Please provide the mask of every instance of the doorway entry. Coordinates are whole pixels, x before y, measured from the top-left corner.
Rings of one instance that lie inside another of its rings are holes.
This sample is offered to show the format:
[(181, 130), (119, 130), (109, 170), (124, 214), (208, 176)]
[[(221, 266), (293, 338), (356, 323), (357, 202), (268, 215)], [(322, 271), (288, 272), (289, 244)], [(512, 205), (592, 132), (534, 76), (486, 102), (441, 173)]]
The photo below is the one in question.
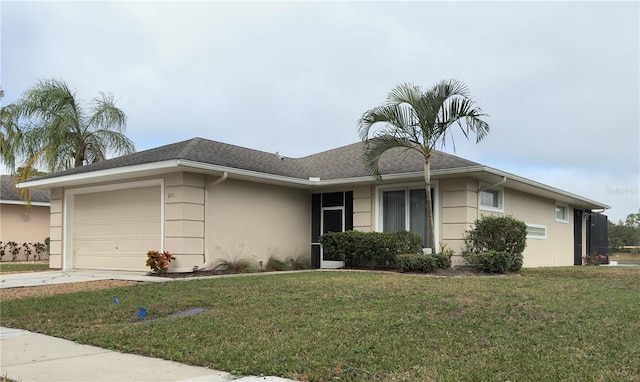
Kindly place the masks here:
[(311, 251), (311, 262), (312, 268), (332, 269), (344, 267), (344, 262), (337, 259), (330, 253), (325, 252), (319, 242), (320, 235), (330, 232), (341, 232), (353, 229), (353, 192), (348, 191), (346, 192), (337, 192), (316, 194), (312, 194), (312, 220)]

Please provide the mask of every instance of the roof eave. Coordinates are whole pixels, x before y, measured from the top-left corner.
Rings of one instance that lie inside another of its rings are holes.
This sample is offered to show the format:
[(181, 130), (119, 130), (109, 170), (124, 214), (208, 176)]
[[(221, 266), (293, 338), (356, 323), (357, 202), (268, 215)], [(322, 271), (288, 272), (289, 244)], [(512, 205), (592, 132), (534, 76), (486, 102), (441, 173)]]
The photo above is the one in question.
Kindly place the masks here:
[(15, 200), (0, 200), (0, 204), (13, 205), (22, 205), (27, 206), (25, 205), (37, 206), (41, 206), (50, 207), (50, 203), (48, 202), (42, 202), (32, 201), (29, 203), (25, 202), (27, 201), (19, 200), (21, 201)]
[[(352, 184), (373, 184), (377, 183), (373, 177), (367, 176), (321, 180), (304, 179), (280, 175), (271, 174), (181, 159), (175, 159), (158, 162), (68, 175), (43, 179), (35, 179), (19, 183), (18, 188), (48, 189), (56, 187), (81, 185), (90, 183), (129, 179), (134, 176), (152, 176), (182, 169), (191, 169), (206, 173), (227, 173), (236, 179), (256, 181), (263, 183), (283, 185), (309, 189)], [(464, 175), (489, 182), (505, 177), (509, 180), (505, 186), (515, 186), (527, 192), (569, 203), (582, 208), (591, 209), (611, 209), (608, 205), (550, 186), (487, 166), (479, 165), (459, 168), (432, 170), (431, 174), (433, 179), (453, 177)], [(420, 171), (416, 172), (384, 175), (383, 182), (389, 182), (420, 179), (424, 174)]]
[(138, 174), (149, 175), (160, 174), (177, 167), (178, 160), (167, 160), (165, 161), (148, 163), (139, 165), (120, 167), (109, 169), (85, 172), (42, 179), (35, 179), (22, 182), (17, 184), (16, 188), (43, 189), (49, 189), (57, 187), (66, 187), (91, 183), (109, 181), (129, 178)]

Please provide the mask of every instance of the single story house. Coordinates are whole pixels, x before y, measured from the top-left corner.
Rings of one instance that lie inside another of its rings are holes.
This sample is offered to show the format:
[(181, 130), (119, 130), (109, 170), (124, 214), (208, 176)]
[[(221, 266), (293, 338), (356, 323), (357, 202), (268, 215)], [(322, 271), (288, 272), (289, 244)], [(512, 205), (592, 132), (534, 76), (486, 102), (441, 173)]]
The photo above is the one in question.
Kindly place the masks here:
[[(44, 243), (46, 238), (49, 237), (50, 223), (50, 197), (49, 190), (33, 190), (31, 194), (31, 201), (30, 205), (21, 198), (19, 191), (16, 187), (16, 178), (10, 175), (0, 175), (0, 242), (4, 243), (13, 241), (19, 244), (25, 243)], [(11, 256), (5, 255), (1, 260), (6, 260)], [(22, 254), (20, 259), (24, 259)]]
[(307, 256), (315, 268), (334, 268), (344, 266), (322, 251), (317, 239), (323, 232), (348, 230), (375, 231), (411, 230), (423, 235), (425, 247), (439, 252), (440, 242), (459, 252), (463, 245), (463, 233), (483, 214), (506, 214), (522, 220), (529, 226), (528, 244), (524, 256), (524, 267), (533, 267), (581, 264), (583, 256), (590, 251), (588, 223), (592, 217), (605, 217), (596, 213), (608, 209), (607, 205), (512, 174), (442, 152), (435, 152), (431, 158), (435, 243), (428, 243), (422, 157), (411, 152), (399, 150), (387, 152), (379, 162), (384, 181), (376, 182), (366, 171), (361, 159), (363, 143), (357, 143), (301, 158), (291, 158), (200, 138), (188, 140), (30, 180), (18, 186), (51, 191), (51, 237), (50, 266), (68, 269), (145, 270), (146, 251), (155, 249), (168, 251), (177, 258), (171, 264), (170, 271), (179, 272), (210, 267), (218, 261), (241, 257), (266, 262), (271, 255), (281, 258)]

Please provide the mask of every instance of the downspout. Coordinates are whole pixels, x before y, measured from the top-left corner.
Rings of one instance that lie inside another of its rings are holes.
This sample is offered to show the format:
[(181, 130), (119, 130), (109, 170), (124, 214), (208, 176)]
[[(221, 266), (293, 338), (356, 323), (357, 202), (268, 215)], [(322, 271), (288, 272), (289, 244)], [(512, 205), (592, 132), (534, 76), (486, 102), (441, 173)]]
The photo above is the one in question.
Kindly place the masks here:
[(228, 172), (224, 171), (222, 177), (210, 183), (204, 188), (205, 195), (204, 196), (204, 223), (203, 231), (204, 229), (203, 258), (203, 263), (199, 265), (195, 265), (191, 268), (187, 269), (178, 268), (180, 269), (172, 269), (173, 272), (194, 272), (200, 270), (206, 270), (211, 269), (214, 265), (210, 261), (206, 247), (206, 237), (207, 233), (206, 224), (207, 219), (206, 215), (208, 204), (208, 190), (212, 187), (216, 186), (222, 183), (227, 180), (228, 176)]
[(228, 172), (224, 171), (222, 177), (212, 182), (205, 187), (205, 195), (204, 202), (205, 200), (204, 211), (205, 214), (204, 219), (204, 243), (203, 264), (200, 266), (195, 266), (198, 267), (194, 270), (205, 270), (209, 269), (214, 266), (210, 261), (207, 248), (206, 247), (207, 239), (206, 241), (207, 231), (207, 218), (206, 214), (208, 205), (208, 190), (226, 181), (228, 177)]
[(481, 191), (482, 191), (493, 188), (499, 186), (503, 184), (507, 181), (507, 177), (503, 176), (501, 181), (495, 184), (489, 185), (484, 187), (480, 187), (480, 181), (478, 181), (479, 186), (477, 192), (477, 214), (476, 219), (478, 220), (479, 218), (480, 204), (479, 196)]

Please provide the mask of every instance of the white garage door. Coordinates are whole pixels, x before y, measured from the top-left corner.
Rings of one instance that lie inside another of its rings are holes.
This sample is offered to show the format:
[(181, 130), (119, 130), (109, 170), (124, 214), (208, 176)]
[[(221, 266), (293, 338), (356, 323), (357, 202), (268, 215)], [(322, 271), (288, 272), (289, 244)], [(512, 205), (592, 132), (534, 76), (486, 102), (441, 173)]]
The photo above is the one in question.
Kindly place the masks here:
[(74, 208), (75, 213), (74, 226), (74, 260), (75, 268), (122, 270), (145, 270), (146, 252), (153, 249), (160, 250), (161, 236), (161, 191), (159, 186), (146, 187), (75, 195)]

